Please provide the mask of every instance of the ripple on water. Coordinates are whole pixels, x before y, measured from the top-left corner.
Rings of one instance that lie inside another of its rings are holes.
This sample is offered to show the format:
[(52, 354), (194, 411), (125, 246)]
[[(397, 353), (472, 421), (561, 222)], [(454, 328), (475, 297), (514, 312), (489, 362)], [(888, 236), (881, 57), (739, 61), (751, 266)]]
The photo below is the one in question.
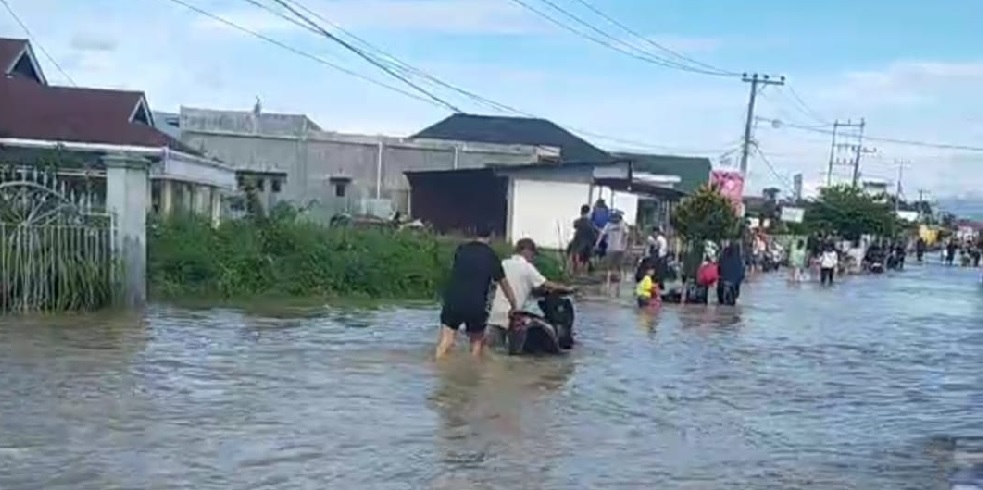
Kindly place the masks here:
[(350, 488), (396, 489), (765, 488), (797, 489), (944, 488), (948, 473), (974, 463), (974, 450), (964, 449), (966, 436), (980, 435), (979, 407), (983, 405), (983, 296), (973, 272), (923, 266), (893, 277), (851, 278), (828, 290), (809, 284), (791, 287), (779, 276), (752, 280), (738, 308), (666, 308), (651, 317), (636, 312), (625, 302), (582, 302), (577, 310), (580, 345), (571, 355), (557, 359), (492, 358), (479, 365), (461, 354), (438, 366), (428, 360), (437, 329), (432, 309), (354, 311), (312, 310), (281, 317), (261, 317), (232, 310), (192, 311), (155, 306), (142, 318), (78, 317), (0, 325), (0, 366), (6, 394), (0, 400), (0, 489), (204, 488), (293, 489)]

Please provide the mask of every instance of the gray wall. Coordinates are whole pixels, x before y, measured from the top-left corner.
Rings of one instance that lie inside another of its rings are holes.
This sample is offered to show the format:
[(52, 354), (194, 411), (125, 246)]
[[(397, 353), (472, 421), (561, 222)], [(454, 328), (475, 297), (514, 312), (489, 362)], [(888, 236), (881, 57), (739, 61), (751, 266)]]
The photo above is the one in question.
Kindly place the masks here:
[(199, 132), (182, 127), (182, 140), (187, 144), (240, 169), (262, 171), (279, 170), (287, 173), (287, 181), (282, 198), (301, 203), (333, 197), (334, 188), (328, 180), (332, 177), (350, 177), (352, 184), (347, 193), (355, 199), (375, 199), (379, 164), (380, 140), (382, 145), (381, 199), (391, 199), (397, 209), (406, 210), (408, 198), (408, 183), (403, 173), (407, 171), (481, 167), (487, 164), (522, 164), (536, 161), (536, 154), (531, 148), (527, 151), (484, 148), (478, 145), (455, 149), (451, 144), (418, 144), (391, 139), (379, 138), (374, 141), (342, 141), (308, 136), (304, 137), (224, 134)]

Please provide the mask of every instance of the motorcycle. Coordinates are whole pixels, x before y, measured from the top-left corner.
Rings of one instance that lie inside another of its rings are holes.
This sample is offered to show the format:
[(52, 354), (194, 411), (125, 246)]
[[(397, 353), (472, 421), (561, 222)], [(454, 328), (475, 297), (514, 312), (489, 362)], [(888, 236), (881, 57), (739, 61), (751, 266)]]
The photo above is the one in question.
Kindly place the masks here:
[(550, 291), (540, 290), (534, 292), (534, 297), (539, 298), (538, 305), (544, 314), (540, 315), (530, 312), (519, 312), (514, 315), (505, 336), (505, 346), (509, 355), (560, 355), (574, 346), (574, 333), (573, 328), (575, 313), (570, 295), (573, 291)]

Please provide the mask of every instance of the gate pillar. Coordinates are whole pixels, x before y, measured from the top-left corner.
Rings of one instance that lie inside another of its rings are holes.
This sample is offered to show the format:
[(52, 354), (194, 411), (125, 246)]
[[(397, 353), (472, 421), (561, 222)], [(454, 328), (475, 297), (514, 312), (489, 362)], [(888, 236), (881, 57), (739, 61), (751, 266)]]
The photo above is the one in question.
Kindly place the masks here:
[(107, 210), (113, 215), (113, 250), (122, 268), (117, 276), (121, 282), (122, 306), (129, 308), (142, 308), (146, 303), (147, 296), (146, 277), (146, 212), (148, 199), (147, 187), (149, 161), (142, 157), (124, 154), (111, 154), (102, 158), (106, 166), (107, 200)]

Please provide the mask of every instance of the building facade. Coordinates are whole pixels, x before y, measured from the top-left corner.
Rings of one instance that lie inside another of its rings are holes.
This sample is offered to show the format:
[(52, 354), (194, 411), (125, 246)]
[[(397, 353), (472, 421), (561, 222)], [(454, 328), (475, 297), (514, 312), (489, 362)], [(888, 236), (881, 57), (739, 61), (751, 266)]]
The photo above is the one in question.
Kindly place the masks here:
[(260, 180), (265, 173), (286, 175), (281, 182), (257, 182), (258, 186), (274, 189), (276, 200), (286, 200), (309, 209), (321, 207), (326, 215), (341, 212), (387, 215), (393, 211), (409, 212), (409, 187), (404, 172), (479, 168), (489, 164), (525, 164), (537, 162), (557, 151), (548, 147), (451, 141), (432, 141), (390, 137), (344, 134), (326, 131), (304, 115), (263, 113), (258, 107), (253, 112), (182, 108), (180, 114), (157, 114), (158, 125), (192, 148), (226, 162), (235, 162), (236, 170), (253, 172)]

